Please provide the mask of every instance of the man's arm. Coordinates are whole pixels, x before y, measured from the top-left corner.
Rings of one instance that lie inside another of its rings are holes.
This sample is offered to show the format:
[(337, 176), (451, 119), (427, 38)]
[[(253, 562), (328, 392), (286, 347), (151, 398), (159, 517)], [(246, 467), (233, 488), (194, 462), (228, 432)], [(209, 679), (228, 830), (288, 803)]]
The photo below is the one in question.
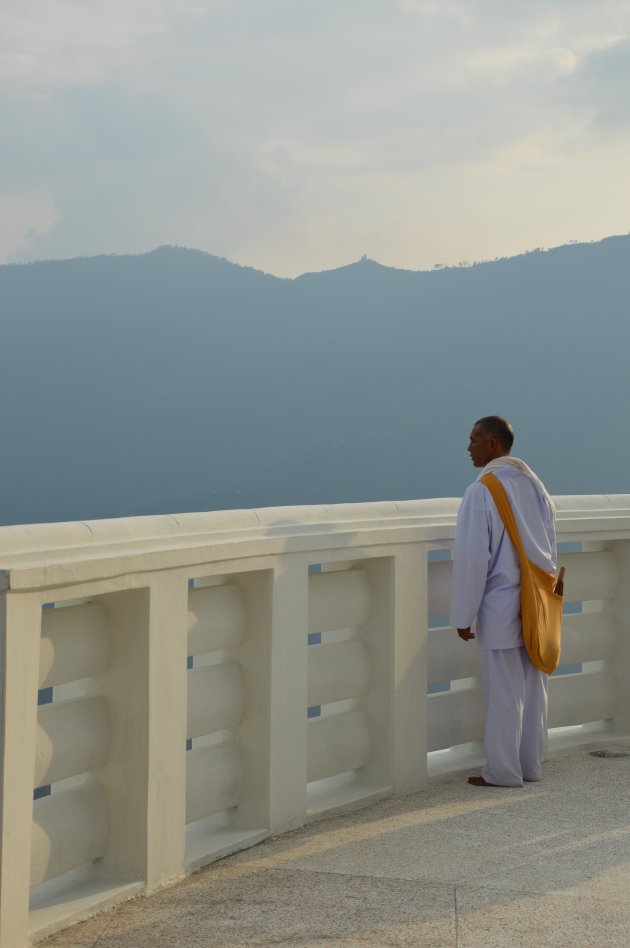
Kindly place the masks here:
[(476, 484), (466, 492), (458, 514), (456, 534), (451, 616), (451, 625), (457, 628), (459, 637), (468, 642), (475, 637), (470, 628), (476, 619), (485, 589), (490, 553), (490, 530), (485, 497), (481, 492), (487, 490), (482, 484)]

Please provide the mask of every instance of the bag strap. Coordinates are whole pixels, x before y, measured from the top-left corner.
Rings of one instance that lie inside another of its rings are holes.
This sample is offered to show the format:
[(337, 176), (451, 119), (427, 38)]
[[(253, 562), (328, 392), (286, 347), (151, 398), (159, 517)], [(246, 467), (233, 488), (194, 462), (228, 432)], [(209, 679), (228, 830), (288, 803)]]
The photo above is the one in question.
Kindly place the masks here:
[(519, 556), (521, 563), (528, 561), (516, 523), (511, 505), (506, 491), (500, 480), (493, 473), (489, 473), (480, 478), (480, 482), (484, 484), (492, 496), (502, 521), (508, 534)]

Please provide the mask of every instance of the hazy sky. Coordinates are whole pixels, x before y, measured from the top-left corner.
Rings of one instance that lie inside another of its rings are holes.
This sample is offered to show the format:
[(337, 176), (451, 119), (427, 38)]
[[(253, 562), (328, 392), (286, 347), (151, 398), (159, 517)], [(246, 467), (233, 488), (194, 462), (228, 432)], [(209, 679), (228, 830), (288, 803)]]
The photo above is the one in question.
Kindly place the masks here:
[(416, 268), (512, 254), (534, 248), (630, 231), (630, 0), (232, 0), (2, 0), (0, 11), (0, 262), (110, 253), (144, 252), (164, 243), (193, 246), (282, 276), (343, 265), (365, 254), (389, 265)]

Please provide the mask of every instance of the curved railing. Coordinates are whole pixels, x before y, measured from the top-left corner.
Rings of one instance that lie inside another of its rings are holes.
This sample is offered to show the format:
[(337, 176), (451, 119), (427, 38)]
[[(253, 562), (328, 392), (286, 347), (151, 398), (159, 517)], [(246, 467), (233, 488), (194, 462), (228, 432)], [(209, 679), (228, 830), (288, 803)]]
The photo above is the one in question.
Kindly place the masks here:
[[(136, 892), (154, 888), (212, 860), (319, 817), (422, 786), (430, 774), (456, 770), (479, 759), (483, 722), (476, 647), (460, 642), (447, 624), (456, 499), (321, 507), (302, 507), (1, 528), (2, 760), (0, 948), (19, 948), (36, 938)], [(594, 731), (630, 731), (630, 650), (628, 595), (630, 572), (630, 495), (557, 498), (561, 560), (568, 566), (562, 667), (550, 684), (550, 723), (552, 740), (592, 740)]]

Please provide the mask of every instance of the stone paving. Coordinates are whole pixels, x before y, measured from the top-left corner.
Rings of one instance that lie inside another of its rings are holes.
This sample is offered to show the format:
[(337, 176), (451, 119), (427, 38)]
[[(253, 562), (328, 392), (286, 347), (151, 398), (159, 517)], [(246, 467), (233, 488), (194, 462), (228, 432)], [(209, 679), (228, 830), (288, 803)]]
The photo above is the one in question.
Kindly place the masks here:
[[(137, 898), (38, 943), (43, 948), (231, 948), (235, 946), (376, 946), (426, 946), (430, 948), (503, 948), (552, 946), (559, 948), (630, 947), (630, 743), (616, 743), (577, 748), (544, 764), (544, 781), (517, 789), (473, 788), (459, 775), (443, 779), (421, 792), (311, 825), (233, 856), (150, 896)], [(592, 750), (607, 750), (618, 756), (592, 756)]]

